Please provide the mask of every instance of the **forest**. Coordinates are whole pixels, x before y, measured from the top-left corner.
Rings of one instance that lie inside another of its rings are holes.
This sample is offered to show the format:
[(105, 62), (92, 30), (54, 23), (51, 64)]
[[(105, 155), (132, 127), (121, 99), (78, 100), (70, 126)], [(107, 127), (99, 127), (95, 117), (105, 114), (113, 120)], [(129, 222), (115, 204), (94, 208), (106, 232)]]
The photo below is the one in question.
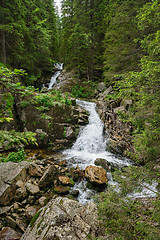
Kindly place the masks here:
[[(5, 141), (4, 123), (12, 123), (13, 117), (13, 110), (15, 103), (17, 92), (29, 92), (30, 90), (37, 91), (37, 87), (42, 79), (46, 79), (52, 75), (54, 63), (58, 62), (63, 63), (65, 68), (68, 72), (72, 71), (74, 78), (78, 79), (71, 91), (72, 97), (79, 98), (92, 101), (95, 97), (95, 91), (99, 83), (103, 82), (106, 88), (112, 86), (113, 92), (105, 97), (106, 102), (112, 99), (117, 102), (124, 100), (132, 100), (132, 105), (130, 109), (126, 114), (122, 112), (118, 113), (120, 120), (124, 122), (129, 122), (133, 125), (132, 138), (132, 143), (136, 152), (128, 152), (127, 156), (133, 160), (139, 166), (146, 166), (151, 173), (155, 166), (160, 164), (160, 0), (154, 0), (62, 0), (61, 15), (59, 15), (54, 0), (1, 0), (0, 5), (0, 114), (0, 144)], [(104, 203), (100, 205), (100, 213), (106, 222), (106, 230), (112, 225), (111, 232), (114, 237), (109, 239), (158, 239), (158, 231), (153, 234), (148, 234), (147, 231), (140, 223), (135, 227), (135, 222), (128, 224), (128, 230), (123, 234), (124, 229), (121, 226), (117, 232), (117, 236), (113, 234), (118, 225), (122, 226), (128, 222), (128, 216), (134, 213), (134, 207), (130, 205), (127, 210), (116, 196), (111, 196), (102, 196), (102, 201), (105, 199)], [(19, 141), (36, 142), (34, 133), (29, 132), (25, 138), (22, 134), (20, 138), (27, 139)], [(158, 200), (156, 206), (158, 210), (154, 211), (152, 219), (159, 221), (158, 212), (160, 208)], [(105, 206), (109, 204), (116, 209), (116, 214)], [(135, 232), (130, 237), (126, 237), (132, 227)], [(156, 169), (156, 177), (159, 183), (159, 170)], [(118, 211), (119, 206), (124, 208), (124, 213)], [(112, 219), (106, 220), (105, 211)], [(67, 96), (64, 101), (68, 103)], [(136, 175), (140, 175), (139, 171)]]

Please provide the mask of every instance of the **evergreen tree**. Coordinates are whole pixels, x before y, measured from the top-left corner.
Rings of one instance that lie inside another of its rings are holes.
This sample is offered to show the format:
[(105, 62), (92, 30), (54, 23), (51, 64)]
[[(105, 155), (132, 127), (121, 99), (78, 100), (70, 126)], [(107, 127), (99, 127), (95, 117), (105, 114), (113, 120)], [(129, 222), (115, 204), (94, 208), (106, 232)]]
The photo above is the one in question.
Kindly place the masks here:
[(58, 57), (57, 50), (57, 35), (56, 16), (55, 12), (54, 3), (52, 0), (44, 0), (46, 1), (39, 0), (35, 1), (33, 0), (27, 1), (29, 0), (13, 0), (11, 1), (7, 0), (5, 1), (3, 0), (0, 5), (1, 17), (0, 32), (1, 30), (1, 61), (10, 65), (15, 68), (22, 68), (28, 71), (30, 76), (34, 74), (35, 79), (43, 73), (48, 71), (52, 72), (52, 60), (54, 60)]

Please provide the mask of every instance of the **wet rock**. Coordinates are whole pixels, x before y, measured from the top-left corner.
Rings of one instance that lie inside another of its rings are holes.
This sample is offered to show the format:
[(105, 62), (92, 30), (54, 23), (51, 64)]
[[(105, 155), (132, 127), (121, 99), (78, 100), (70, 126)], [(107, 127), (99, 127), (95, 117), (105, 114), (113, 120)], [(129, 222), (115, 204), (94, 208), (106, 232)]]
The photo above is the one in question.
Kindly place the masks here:
[(45, 172), (41, 178), (39, 182), (39, 187), (42, 188), (47, 186), (51, 184), (51, 182), (52, 184), (56, 176), (57, 172), (57, 168), (53, 165), (51, 165)]
[(103, 168), (94, 166), (90, 165), (92, 166), (88, 166), (85, 170), (85, 176), (89, 182), (92, 182), (90, 183), (98, 185), (105, 184), (106, 184), (108, 180), (107, 181), (107, 176), (106, 172)]
[(0, 239), (3, 240), (16, 240), (20, 239), (20, 238), (22, 234), (21, 234), (17, 232), (11, 228), (9, 227), (5, 227), (5, 229), (4, 227), (0, 233)]
[(57, 197), (47, 204), (47, 206), (43, 207), (39, 213), (39, 215), (35, 222), (30, 225), (29, 226), (24, 234), (21, 238), (21, 240), (25, 240), (38, 239), (38, 240), (47, 239), (72, 240), (71, 239), (77, 240), (81, 239), (82, 240), (86, 240), (89, 233), (93, 239), (98, 232), (98, 222), (97, 209), (94, 203), (87, 204), (87, 207), (74, 200), (69, 199), (60, 197)]
[(16, 190), (16, 182), (19, 180), (25, 181), (23, 180), (25, 179), (27, 174), (26, 169), (29, 164), (29, 163), (24, 161), (19, 163), (10, 162), (4, 163), (0, 163), (0, 204), (5, 205), (6, 205), (14, 198)]
[(33, 163), (30, 164), (28, 170), (29, 175), (35, 177), (41, 177), (43, 173), (41, 169), (37, 164), (33, 162)]
[(29, 221), (33, 218), (37, 211), (37, 208), (36, 208), (32, 206), (28, 206), (28, 208), (27, 206), (25, 211), (27, 218)]
[(98, 158), (97, 158), (94, 163), (95, 163), (96, 166), (100, 166), (104, 169), (107, 170), (111, 170), (111, 168), (110, 164), (106, 159)]
[(76, 197), (79, 195), (79, 190), (72, 190), (71, 189), (70, 194)]
[(47, 197), (41, 197), (38, 201), (41, 207), (42, 205), (42, 208), (45, 204), (46, 206), (47, 201)]
[(34, 184), (33, 184), (29, 182), (27, 182), (26, 185), (26, 187), (29, 193), (34, 195), (35, 194), (39, 193), (40, 191), (39, 187)]
[(75, 131), (74, 127), (70, 126), (68, 127), (66, 127), (65, 132), (64, 134), (67, 139), (75, 139)]
[(21, 187), (16, 190), (15, 199), (16, 201), (20, 201), (25, 199), (28, 195), (26, 187)]

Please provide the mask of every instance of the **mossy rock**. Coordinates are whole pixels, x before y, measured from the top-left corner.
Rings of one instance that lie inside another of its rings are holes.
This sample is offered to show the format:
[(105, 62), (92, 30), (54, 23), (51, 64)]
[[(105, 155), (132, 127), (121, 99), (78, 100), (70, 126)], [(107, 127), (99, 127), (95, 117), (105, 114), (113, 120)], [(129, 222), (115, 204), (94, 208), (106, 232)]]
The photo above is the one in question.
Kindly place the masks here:
[(65, 195), (69, 193), (70, 187), (68, 186), (58, 185), (60, 186), (56, 186), (54, 189), (54, 190), (56, 193)]

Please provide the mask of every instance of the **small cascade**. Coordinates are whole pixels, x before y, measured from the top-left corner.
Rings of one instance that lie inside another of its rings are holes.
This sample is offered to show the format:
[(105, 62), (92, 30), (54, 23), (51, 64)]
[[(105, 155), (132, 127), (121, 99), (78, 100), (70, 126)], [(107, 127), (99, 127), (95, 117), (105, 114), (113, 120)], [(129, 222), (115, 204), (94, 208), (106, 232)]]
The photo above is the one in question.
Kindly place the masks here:
[(63, 63), (55, 63), (54, 66), (56, 70), (56, 71), (52, 77), (51, 76), (51, 81), (50, 81), (48, 89), (50, 89), (48, 90), (52, 89), (53, 86), (56, 82), (56, 80), (61, 73), (61, 72), (63, 69)]

